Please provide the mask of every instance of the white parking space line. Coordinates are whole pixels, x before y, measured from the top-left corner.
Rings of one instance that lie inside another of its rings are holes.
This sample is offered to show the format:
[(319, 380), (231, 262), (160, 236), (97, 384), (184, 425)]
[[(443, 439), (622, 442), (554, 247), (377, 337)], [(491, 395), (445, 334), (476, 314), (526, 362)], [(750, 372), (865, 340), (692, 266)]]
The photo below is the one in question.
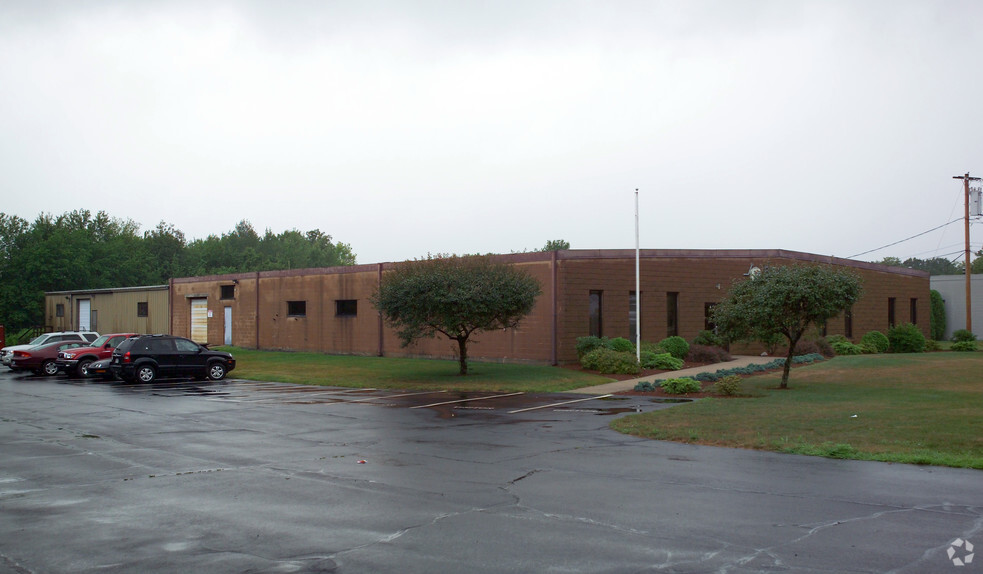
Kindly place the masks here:
[(430, 391), (407, 393), (392, 395), (375, 397), (371, 397), (358, 400), (346, 401), (352, 403), (357, 403), (370, 402), (380, 400), (412, 396), (443, 393), (448, 392), (444, 390), (437, 391)]
[(468, 402), (513, 396), (524, 394), (523, 392), (515, 392), (515, 393), (478, 397), (448, 401), (410, 407), (410, 409), (414, 409), (425, 408), (450, 404)]
[(599, 396), (581, 399), (573, 400), (550, 404), (509, 411), (508, 414), (513, 414), (547, 408), (582, 402), (587, 401), (601, 399), (613, 396), (612, 394), (607, 394)]

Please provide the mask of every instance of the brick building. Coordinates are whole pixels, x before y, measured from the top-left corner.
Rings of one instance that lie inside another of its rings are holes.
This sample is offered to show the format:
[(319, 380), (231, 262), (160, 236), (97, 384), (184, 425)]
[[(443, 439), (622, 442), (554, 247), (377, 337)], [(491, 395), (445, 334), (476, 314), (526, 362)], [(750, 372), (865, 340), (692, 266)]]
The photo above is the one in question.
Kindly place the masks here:
[[(751, 268), (778, 265), (828, 264), (853, 270), (864, 279), (864, 295), (851, 311), (829, 321), (826, 334), (843, 334), (854, 340), (871, 330), (886, 331), (892, 324), (915, 323), (928, 336), (929, 308), (929, 275), (921, 271), (783, 250), (642, 250), (640, 263), (641, 297), (635, 295), (635, 250), (566, 250), (543, 253), (530, 253), (496, 256), (526, 270), (539, 280), (543, 290), (532, 312), (517, 329), (478, 334), (468, 351), (473, 359), (519, 361), (555, 364), (576, 361), (575, 339), (590, 334), (634, 339), (634, 320), (641, 320), (641, 339), (656, 342), (672, 334), (690, 339), (709, 326), (708, 313), (713, 304), (721, 300), (732, 282), (743, 279)], [(229, 344), (252, 348), (301, 350), (341, 354), (456, 357), (456, 344), (443, 338), (426, 340), (404, 349), (395, 333), (385, 326), (369, 300), (392, 262), (331, 268), (260, 272), (172, 279), (169, 284), (170, 333), (213, 344)]]

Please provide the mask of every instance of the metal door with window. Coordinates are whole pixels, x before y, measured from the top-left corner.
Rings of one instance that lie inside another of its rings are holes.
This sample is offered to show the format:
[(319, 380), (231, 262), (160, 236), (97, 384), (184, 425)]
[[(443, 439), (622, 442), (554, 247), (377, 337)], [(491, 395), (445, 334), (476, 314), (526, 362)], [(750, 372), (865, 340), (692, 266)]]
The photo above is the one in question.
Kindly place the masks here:
[(194, 298), (190, 300), (191, 304), (191, 339), (200, 343), (208, 343), (208, 330), (207, 325), (208, 319), (207, 302), (207, 298)]
[(227, 305), (224, 309), (224, 345), (232, 345), (232, 307)]

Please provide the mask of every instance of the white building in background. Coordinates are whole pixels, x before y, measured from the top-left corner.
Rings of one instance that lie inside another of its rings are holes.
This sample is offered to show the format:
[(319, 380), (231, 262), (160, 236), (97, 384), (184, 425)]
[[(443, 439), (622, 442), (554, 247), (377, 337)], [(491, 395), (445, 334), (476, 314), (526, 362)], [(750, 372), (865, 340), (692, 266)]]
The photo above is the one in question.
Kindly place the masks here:
[[(939, 275), (930, 277), (930, 288), (939, 292), (945, 302), (946, 327), (944, 339), (949, 340), (953, 332), (966, 327), (966, 284), (965, 275)], [(971, 303), (973, 332), (977, 335), (977, 339), (983, 339), (983, 274), (971, 275)]]

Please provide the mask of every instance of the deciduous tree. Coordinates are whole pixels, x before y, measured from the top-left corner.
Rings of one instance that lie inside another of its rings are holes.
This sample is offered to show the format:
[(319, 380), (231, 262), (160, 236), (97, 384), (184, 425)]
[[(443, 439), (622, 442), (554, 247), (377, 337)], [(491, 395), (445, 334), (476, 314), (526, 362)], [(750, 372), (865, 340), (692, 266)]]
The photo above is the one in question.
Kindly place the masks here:
[(733, 285), (722, 302), (714, 307), (713, 319), (721, 335), (732, 341), (766, 341), (777, 334), (785, 337), (789, 343), (780, 387), (786, 389), (795, 346), (810, 326), (823, 324), (854, 304), (862, 295), (862, 281), (857, 275), (823, 265), (765, 267), (760, 273)]
[(489, 256), (430, 256), (424, 260), (404, 262), (383, 275), (379, 288), (371, 302), (383, 315), (388, 324), (395, 328), (405, 347), (419, 339), (441, 334), (458, 343), (460, 375), (467, 375), (468, 344), (473, 334), (484, 331), (517, 327), (521, 319), (531, 311), (541, 290), (538, 280), (519, 267), (496, 262)]

